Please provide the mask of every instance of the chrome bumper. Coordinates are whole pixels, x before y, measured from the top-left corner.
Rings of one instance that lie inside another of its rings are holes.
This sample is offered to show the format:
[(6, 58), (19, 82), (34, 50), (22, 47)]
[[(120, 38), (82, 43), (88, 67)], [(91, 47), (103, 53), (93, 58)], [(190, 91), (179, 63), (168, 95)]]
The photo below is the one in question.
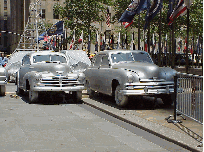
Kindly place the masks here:
[(149, 83), (126, 83), (125, 85), (125, 89), (121, 90), (121, 93), (124, 95), (152, 95), (156, 94), (154, 95), (161, 94), (172, 94), (174, 91), (174, 83), (170, 82), (151, 82)]
[(5, 76), (0, 76), (0, 85), (6, 85), (7, 83), (7, 77)]
[(68, 87), (33, 87), (32, 90), (35, 91), (80, 91), (84, 90), (84, 86), (70, 86)]

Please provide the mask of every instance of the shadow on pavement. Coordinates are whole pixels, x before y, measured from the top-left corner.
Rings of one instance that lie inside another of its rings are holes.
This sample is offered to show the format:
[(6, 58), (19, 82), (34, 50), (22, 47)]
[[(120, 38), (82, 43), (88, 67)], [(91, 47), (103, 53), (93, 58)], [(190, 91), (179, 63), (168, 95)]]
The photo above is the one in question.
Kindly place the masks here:
[(117, 106), (115, 102), (113, 97), (103, 94), (95, 92), (93, 97), (89, 98), (94, 100), (100, 102), (109, 106), (111, 106), (118, 109), (123, 110), (147, 110), (162, 109), (166, 109), (168, 110), (173, 109), (173, 105), (168, 106), (163, 104), (162, 100), (159, 98), (155, 99), (154, 97), (138, 96), (130, 96), (129, 98), (129, 102), (127, 106), (122, 108)]
[(38, 99), (38, 101), (34, 103), (29, 103), (29, 96), (28, 92), (24, 92), (23, 94), (19, 95), (23, 101), (29, 104), (34, 104), (51, 105), (68, 104), (81, 104), (83, 103), (82, 99), (79, 103), (79, 100), (78, 102), (74, 100), (71, 94), (68, 94), (56, 92), (40, 92)]

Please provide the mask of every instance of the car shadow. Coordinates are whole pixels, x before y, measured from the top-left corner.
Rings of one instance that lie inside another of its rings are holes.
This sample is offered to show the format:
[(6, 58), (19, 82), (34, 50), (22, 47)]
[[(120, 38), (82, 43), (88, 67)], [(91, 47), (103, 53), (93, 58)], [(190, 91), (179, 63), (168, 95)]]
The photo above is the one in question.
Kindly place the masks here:
[(48, 92), (44, 92), (39, 94), (38, 101), (34, 103), (30, 103), (29, 100), (29, 96), (28, 92), (24, 92), (23, 94), (19, 95), (23, 101), (29, 104), (36, 104), (47, 105), (51, 105), (68, 104), (82, 104), (83, 102), (82, 100), (77, 102), (73, 99), (71, 94), (68, 94), (70, 95), (64, 93)]
[(162, 109), (166, 109), (168, 110), (173, 109), (173, 105), (164, 105), (161, 99), (159, 98), (155, 99), (154, 97), (140, 96), (129, 96), (129, 100), (128, 104), (124, 107), (121, 107), (117, 106), (113, 97), (103, 94), (95, 92), (93, 96), (94, 97), (89, 97), (89, 98), (101, 103), (105, 104), (112, 107), (122, 110), (147, 110)]

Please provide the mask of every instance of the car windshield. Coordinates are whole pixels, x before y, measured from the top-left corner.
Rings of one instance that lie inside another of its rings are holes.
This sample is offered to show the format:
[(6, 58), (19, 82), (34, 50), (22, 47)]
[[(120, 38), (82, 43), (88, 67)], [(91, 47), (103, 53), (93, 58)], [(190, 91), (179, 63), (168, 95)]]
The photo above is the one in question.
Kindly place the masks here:
[(114, 63), (125, 62), (130, 61), (134, 61), (133, 57), (132, 57), (131, 53), (128, 53), (120, 52), (116, 54), (112, 54), (111, 56), (113, 64)]
[(66, 63), (66, 58), (64, 56), (60, 55), (35, 55), (37, 56), (33, 56), (33, 63), (43, 62), (46, 63)]
[(137, 52), (132, 52), (132, 53), (134, 60), (134, 61), (139, 62), (144, 62), (153, 63), (150, 57), (147, 53), (141, 52), (139, 52), (135, 53)]
[(129, 62), (147, 62), (152, 63), (152, 61), (150, 57), (147, 53), (143, 52), (119, 52), (117, 53), (111, 54), (111, 58), (113, 63)]

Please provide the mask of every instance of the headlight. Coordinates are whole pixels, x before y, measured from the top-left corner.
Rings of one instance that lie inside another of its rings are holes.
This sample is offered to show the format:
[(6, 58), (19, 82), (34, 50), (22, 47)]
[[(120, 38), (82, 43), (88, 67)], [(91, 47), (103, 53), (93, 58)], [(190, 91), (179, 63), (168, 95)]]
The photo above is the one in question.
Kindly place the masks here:
[(127, 73), (127, 79), (128, 83), (133, 83), (134, 81), (134, 77), (132, 73), (128, 72)]
[(79, 81), (83, 81), (85, 78), (85, 74), (83, 73), (79, 73), (78, 75), (78, 79)]
[(35, 73), (35, 79), (38, 81), (40, 81), (42, 77), (42, 74), (40, 73)]
[(2, 74), (6, 74), (6, 72), (5, 68), (0, 68), (0, 73)]

